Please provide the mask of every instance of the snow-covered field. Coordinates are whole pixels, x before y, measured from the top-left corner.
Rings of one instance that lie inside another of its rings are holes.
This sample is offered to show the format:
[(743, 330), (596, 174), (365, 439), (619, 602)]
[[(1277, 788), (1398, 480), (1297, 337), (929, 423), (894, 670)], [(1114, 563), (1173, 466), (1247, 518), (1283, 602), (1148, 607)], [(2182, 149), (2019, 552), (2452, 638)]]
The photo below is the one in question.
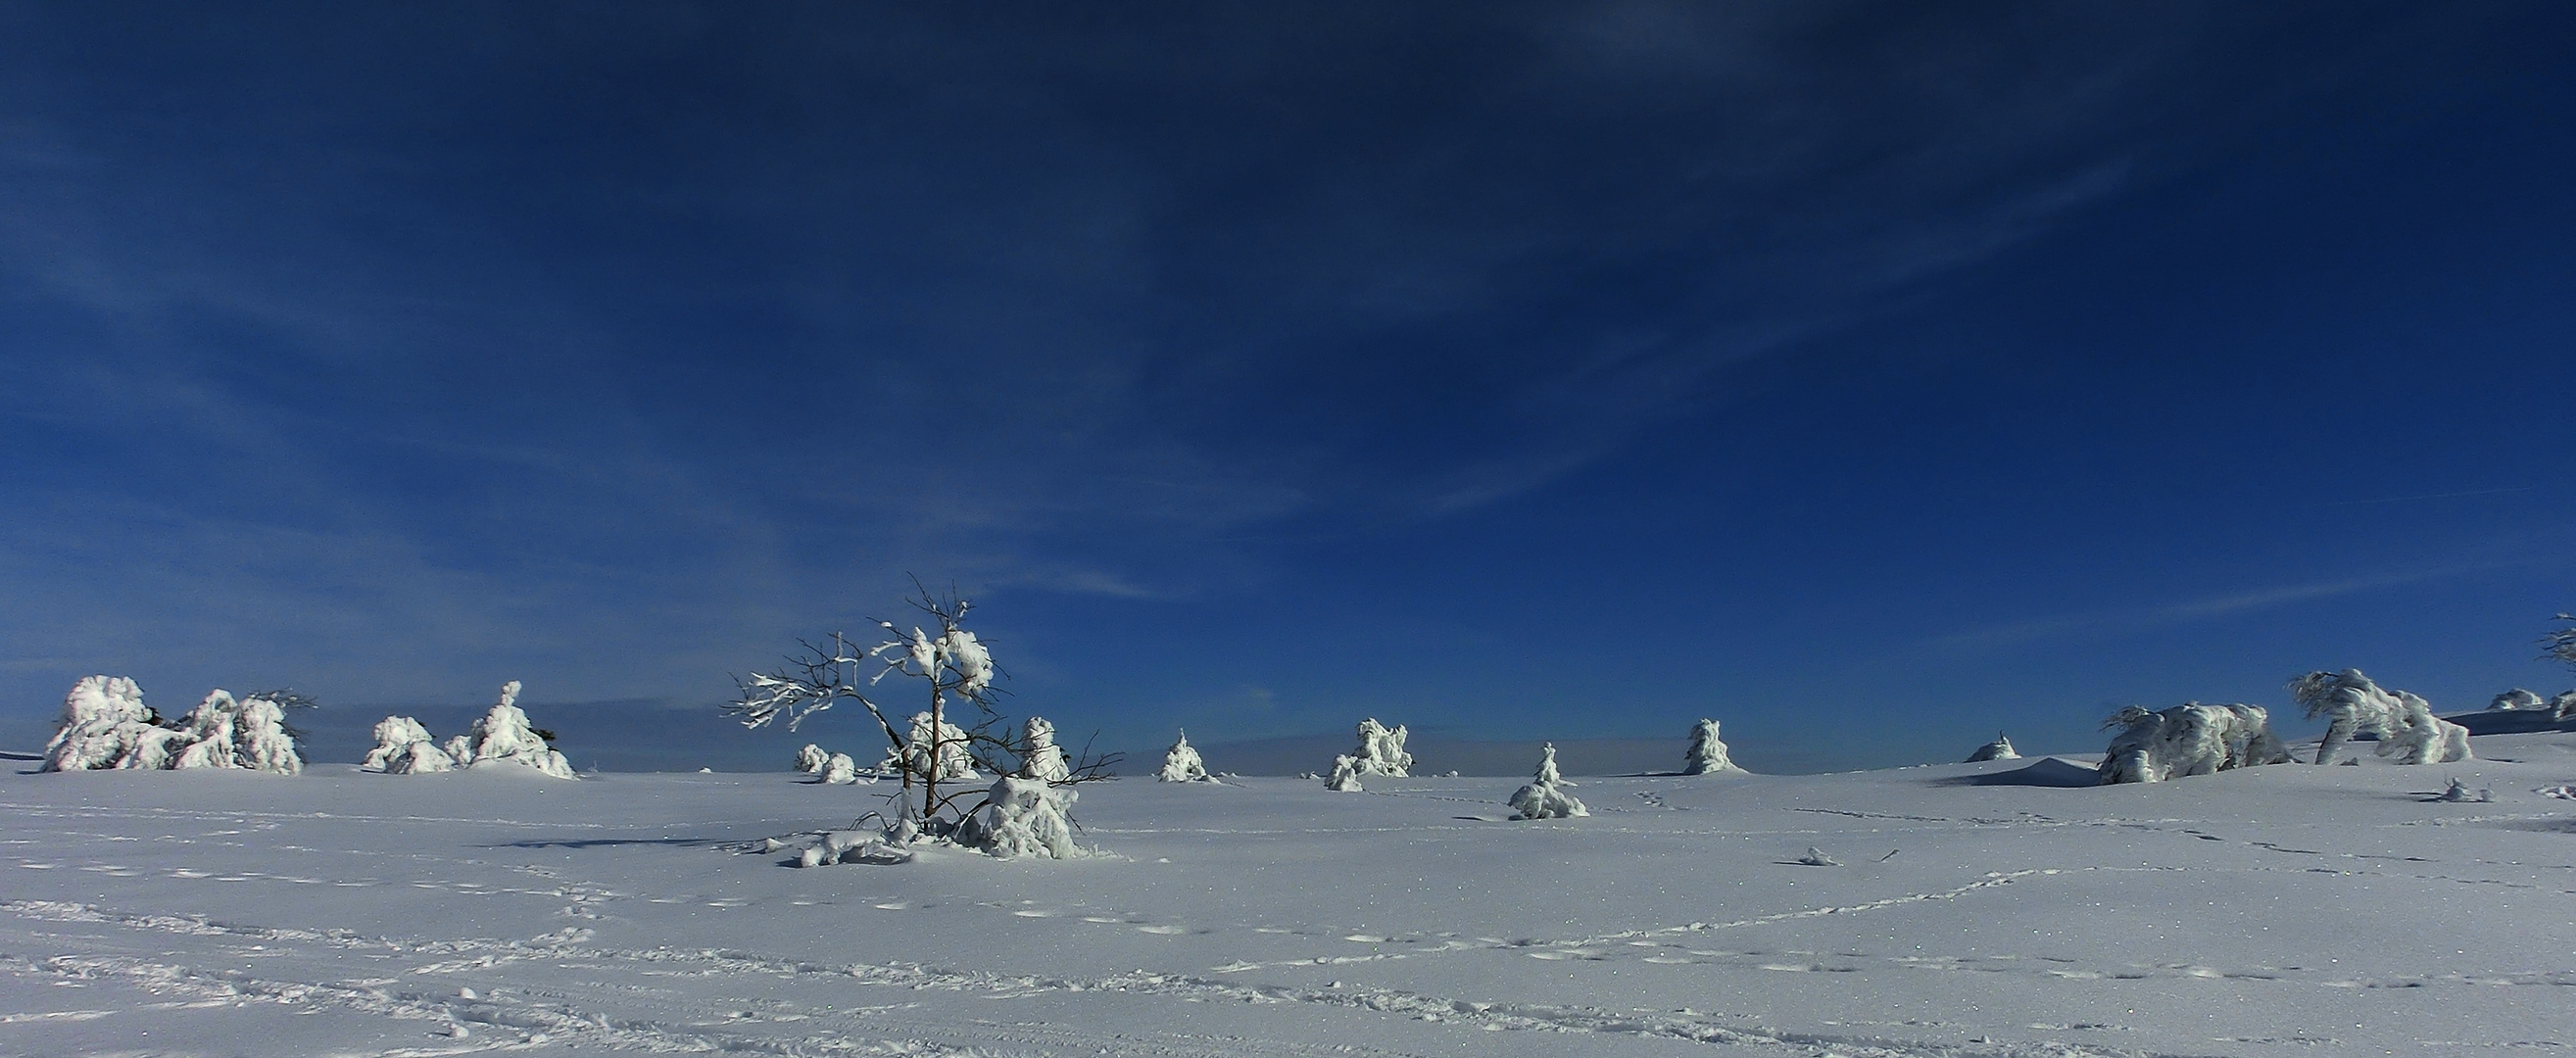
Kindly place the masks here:
[[(571, 783), (518, 774), (380, 775), (322, 763), (298, 778), (230, 771), (35, 774), (25, 761), (0, 776), (0, 1052), (12, 1054), (447, 1054), (487, 1049), (1079, 1055), (2293, 1055), (2567, 1053), (2576, 1031), (2576, 735), (2480, 736), (2477, 762), (2425, 767), (2267, 767), (2152, 785), (2060, 786), (2073, 767), (2050, 757), (1822, 776), (1576, 778), (1590, 818), (1505, 822), (1515, 778), (1371, 778), (1364, 794), (1281, 777), (1170, 785), (1135, 779), (1084, 787), (1078, 809), (1099, 859), (1005, 862), (949, 851), (900, 865), (793, 868), (759, 838), (851, 823), (875, 789), (811, 785), (790, 774), (609, 774)], [(2451, 777), (2494, 792), (2492, 804), (2430, 801)], [(1837, 865), (1798, 863), (1812, 846)]]

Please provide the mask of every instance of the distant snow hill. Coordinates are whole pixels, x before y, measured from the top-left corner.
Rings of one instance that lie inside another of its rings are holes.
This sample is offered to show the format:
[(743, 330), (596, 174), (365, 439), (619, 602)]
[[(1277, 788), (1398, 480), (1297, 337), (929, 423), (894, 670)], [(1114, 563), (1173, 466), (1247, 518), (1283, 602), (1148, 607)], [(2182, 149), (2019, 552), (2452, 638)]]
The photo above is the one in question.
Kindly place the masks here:
[[(561, 783), (519, 768), (391, 777), (324, 762), (295, 777), (240, 770), (0, 774), (0, 1054), (371, 1054), (707, 1052), (807, 1055), (1148, 1055), (1164, 1058), (1473, 1055), (1952, 1058), (2562, 1053), (2575, 1044), (2569, 862), (2576, 831), (2576, 733), (2478, 736), (2477, 760), (2427, 767), (2272, 765), (2144, 785), (2087, 786), (2084, 757), (2045, 757), (1826, 775), (1580, 777), (1588, 817), (1507, 820), (1527, 776), (1370, 778), (1359, 794), (1296, 778), (1087, 784), (1075, 809), (1094, 858), (1000, 860), (950, 847), (808, 870), (766, 841), (849, 828), (886, 787), (821, 785), (783, 769), (767, 773), (609, 773)], [(2493, 800), (2440, 800), (2452, 784)]]

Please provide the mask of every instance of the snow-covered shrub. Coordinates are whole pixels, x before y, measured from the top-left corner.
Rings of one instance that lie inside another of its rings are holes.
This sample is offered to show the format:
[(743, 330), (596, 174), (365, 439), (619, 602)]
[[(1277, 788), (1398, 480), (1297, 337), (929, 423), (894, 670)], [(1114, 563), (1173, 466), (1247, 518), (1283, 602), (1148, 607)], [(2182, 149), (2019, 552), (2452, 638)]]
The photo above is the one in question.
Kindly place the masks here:
[(854, 759), (846, 754), (831, 754), (817, 773), (820, 782), (824, 784), (855, 784), (858, 780), (857, 767)]
[(142, 704), (142, 692), (129, 678), (94, 676), (79, 681), (67, 696), (61, 725), (48, 743), (42, 770), (224, 768), (245, 768), (291, 775), (300, 773), (302, 762), (283, 724), (283, 712), (274, 702), (258, 697), (237, 703), (227, 691), (215, 690), (175, 726), (155, 723), (156, 716)]
[(408, 747), (425, 744), (431, 752), (438, 752), (432, 737), (425, 727), (412, 717), (389, 716), (377, 724), (373, 730), (377, 743), (360, 765), (362, 771), (389, 772), (391, 763), (397, 757), (408, 757), (414, 752)]
[(1161, 782), (1194, 782), (1212, 780), (1199, 754), (1186, 740), (1186, 733), (1182, 730), (1168, 751), (1165, 760), (1157, 777)]
[(1508, 802), (1519, 818), (1526, 820), (1588, 816), (1588, 811), (1580, 801), (1564, 790), (1573, 784), (1563, 780), (1559, 772), (1552, 743), (1543, 745), (1542, 756), (1531, 782), (1517, 789)]
[(987, 802), (960, 822), (954, 838), (959, 844), (977, 848), (996, 858), (1035, 856), (1068, 859), (1085, 854), (1075, 843), (1069, 809), (1078, 796), (1072, 788), (1055, 786), (1043, 780), (1005, 777), (998, 779), (988, 793)]
[(1999, 732), (1998, 737), (1995, 741), (1982, 745), (1975, 750), (1966, 758), (1966, 762), (1971, 763), (2000, 760), (2020, 759), (2021, 755), (2014, 748), (2007, 736)]
[(1687, 751), (1683, 775), (1696, 775), (1743, 770), (1731, 762), (1727, 746), (1720, 737), (1720, 725), (1716, 720), (1704, 718), (1695, 725)]
[[(913, 715), (904, 746), (890, 748), (875, 770), (885, 773), (921, 775), (929, 774), (933, 739), (932, 714), (926, 711)], [(956, 725), (942, 720), (937, 724), (938, 764), (937, 778), (942, 782), (978, 779), (971, 753), (970, 741), (966, 732)]]
[(1350, 756), (1358, 774), (1406, 777), (1414, 758), (1403, 749), (1409, 732), (1402, 724), (1390, 730), (1371, 717), (1361, 721), (1356, 730), (1359, 745)]
[(822, 773), (832, 757), (818, 745), (809, 743), (800, 749), (795, 756), (793, 764), (794, 770), (803, 774), (818, 775)]
[(1025, 720), (1023, 726), (1019, 777), (1057, 783), (1069, 781), (1072, 777), (1070, 764), (1055, 740), (1055, 727), (1042, 717), (1032, 716)]
[(2396, 757), (2395, 763), (2410, 765), (2448, 763), (2473, 759), (2469, 744), (2469, 731), (2463, 726), (2434, 716), (2425, 700), (2409, 692), (2395, 692), (2400, 704), (2400, 715), (2390, 731), (2381, 738), (2376, 751), (2378, 755)]
[(2557, 694), (2550, 700), (2549, 707), (2557, 720), (2564, 721), (2576, 718), (2576, 689)]
[(2135, 705), (2122, 710), (2104, 725), (2119, 728), (2097, 770), (2103, 784), (2152, 782), (2243, 767), (2287, 762), (2290, 758), (2268, 726), (2268, 713), (2260, 707), (2238, 704), (2211, 705), (2193, 702), (2155, 712)]
[(2384, 735), (2401, 714), (2398, 700), (2354, 668), (2338, 673), (2312, 672), (2291, 681), (2288, 688), (2308, 719), (2327, 718), (2329, 725), (2313, 763), (2321, 765), (2331, 764), (2342, 745), (2359, 735)]
[(2536, 710), (2546, 708), (2546, 702), (2539, 694), (2523, 688), (2514, 688), (2494, 696), (2487, 708), (2491, 711), (2513, 711)]
[(1334, 761), (1334, 769), (1325, 782), (1328, 789), (1339, 792), (1363, 792), (1360, 776), (1362, 772), (1360, 760), (1350, 755), (1337, 755)]
[(498, 701), (484, 717), (476, 721), (464, 738), (467, 753), (457, 756), (458, 762), (476, 768), (511, 766), (525, 766), (548, 776), (564, 779), (577, 778), (565, 757), (550, 747), (544, 738), (534, 731), (525, 713), (514, 704), (523, 685), (513, 680), (503, 685)]

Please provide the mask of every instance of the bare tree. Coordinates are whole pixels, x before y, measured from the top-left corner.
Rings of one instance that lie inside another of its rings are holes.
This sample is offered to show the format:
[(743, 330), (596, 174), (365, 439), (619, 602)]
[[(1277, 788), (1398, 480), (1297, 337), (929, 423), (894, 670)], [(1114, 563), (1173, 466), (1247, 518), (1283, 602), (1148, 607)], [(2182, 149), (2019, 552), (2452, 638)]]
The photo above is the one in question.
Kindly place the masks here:
[[(786, 658), (787, 668), (736, 679), (740, 697), (725, 707), (750, 729), (783, 719), (792, 732), (807, 718), (845, 700), (863, 707), (889, 741), (889, 756), (904, 781), (901, 815), (915, 817), (926, 827), (954, 800), (980, 791), (971, 786), (941, 797), (940, 780), (962, 764), (1006, 775), (1032, 754), (1025, 728), (1013, 735), (996, 708), (998, 669), (984, 643), (962, 623), (974, 604), (953, 594), (934, 594), (915, 581), (919, 594), (908, 601), (930, 620), (907, 630), (890, 621), (876, 621), (890, 638), (864, 650), (836, 631), (826, 645), (800, 640), (803, 653)], [(890, 674), (921, 680), (927, 693), (927, 714), (898, 724), (870, 694)], [(1118, 758), (1086, 753), (1060, 774), (1040, 776), (1059, 786), (1107, 779)], [(921, 792), (917, 813), (910, 796), (917, 781)], [(964, 706), (973, 710), (962, 719), (955, 714)]]

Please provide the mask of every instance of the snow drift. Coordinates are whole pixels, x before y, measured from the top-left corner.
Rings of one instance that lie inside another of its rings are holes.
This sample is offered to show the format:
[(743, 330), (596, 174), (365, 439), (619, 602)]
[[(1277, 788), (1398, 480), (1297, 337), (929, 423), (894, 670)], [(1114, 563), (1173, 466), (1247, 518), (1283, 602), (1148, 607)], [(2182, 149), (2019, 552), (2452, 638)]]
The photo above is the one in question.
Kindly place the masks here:
[(2268, 726), (2268, 713), (2260, 707), (2240, 704), (2211, 705), (2193, 702), (2155, 712), (2135, 705), (2122, 710), (2104, 725), (2119, 728), (2097, 770), (2102, 784), (2158, 782), (2169, 779), (2243, 767), (2287, 762), (2291, 758)]

